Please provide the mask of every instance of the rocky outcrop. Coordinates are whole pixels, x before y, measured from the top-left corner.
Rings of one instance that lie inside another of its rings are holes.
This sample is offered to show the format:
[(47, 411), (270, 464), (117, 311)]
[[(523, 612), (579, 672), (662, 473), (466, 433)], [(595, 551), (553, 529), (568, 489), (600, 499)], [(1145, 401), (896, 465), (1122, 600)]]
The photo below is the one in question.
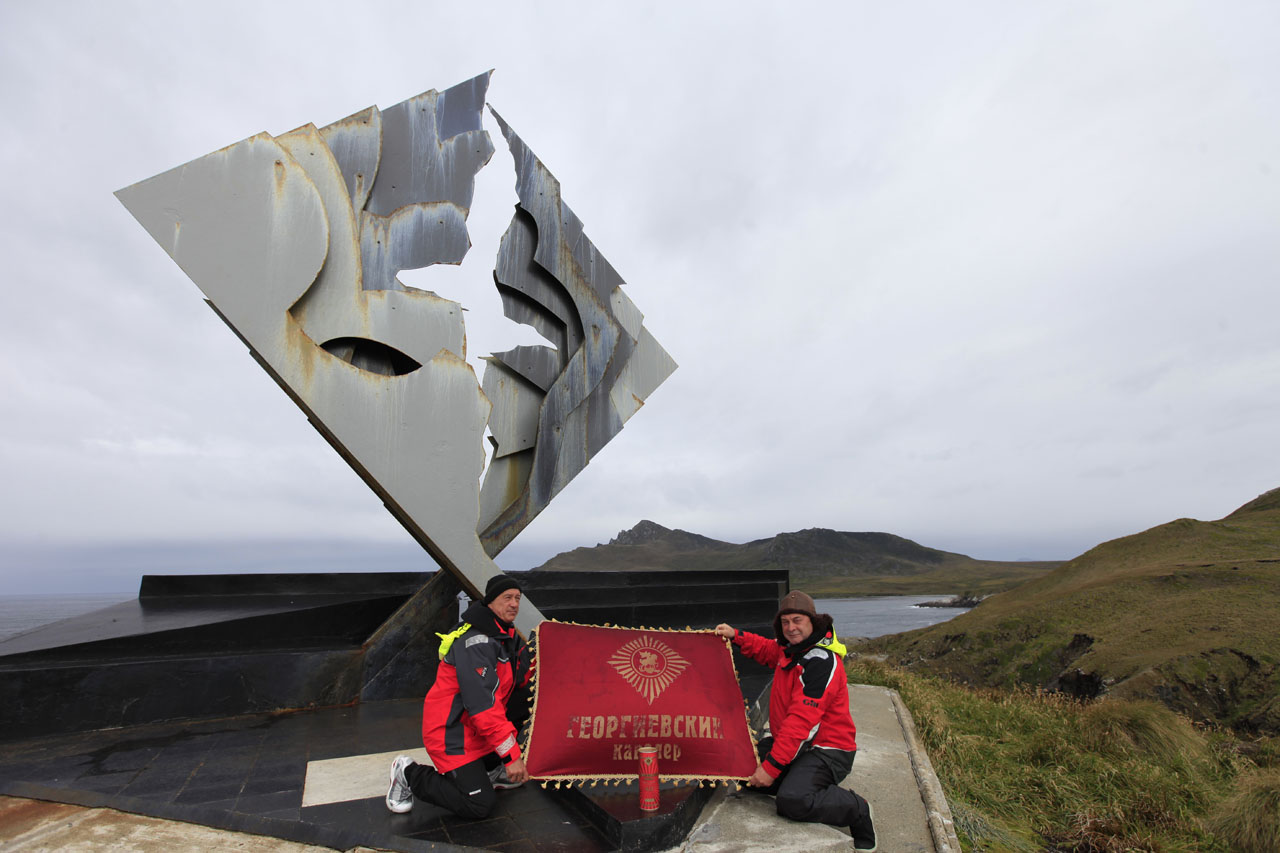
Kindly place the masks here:
[(979, 596), (972, 593), (966, 592), (948, 599), (919, 603), (918, 607), (941, 608), (972, 608), (980, 604), (985, 596)]
[(1257, 733), (1274, 733), (1280, 730), (1280, 668), (1275, 664), (1265, 663), (1237, 649), (1219, 648), (1198, 654), (1179, 657), (1143, 671), (1114, 685), (1110, 693), (1128, 698), (1145, 698), (1157, 700), (1194, 720), (1204, 722), (1224, 722), (1239, 730)]
[(656, 543), (686, 549), (727, 547), (729, 543), (681, 530), (673, 530), (648, 520), (642, 520), (631, 529), (622, 531), (609, 541), (608, 545), (634, 546), (642, 546)]

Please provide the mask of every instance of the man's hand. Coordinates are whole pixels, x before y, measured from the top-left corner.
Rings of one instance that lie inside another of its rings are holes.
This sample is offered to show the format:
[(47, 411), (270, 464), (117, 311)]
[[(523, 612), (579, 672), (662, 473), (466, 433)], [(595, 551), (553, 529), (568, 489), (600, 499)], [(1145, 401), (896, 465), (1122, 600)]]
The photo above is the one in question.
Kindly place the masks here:
[(506, 774), (511, 782), (519, 784), (526, 782), (529, 777), (528, 771), (525, 763), (523, 759), (516, 759), (505, 765)]
[(756, 769), (752, 776), (747, 780), (747, 785), (753, 787), (768, 787), (773, 783), (774, 779), (766, 771), (762, 764), (758, 764)]
[(714, 631), (717, 635), (730, 640), (735, 636), (736, 631), (732, 626), (722, 623), (715, 627)]

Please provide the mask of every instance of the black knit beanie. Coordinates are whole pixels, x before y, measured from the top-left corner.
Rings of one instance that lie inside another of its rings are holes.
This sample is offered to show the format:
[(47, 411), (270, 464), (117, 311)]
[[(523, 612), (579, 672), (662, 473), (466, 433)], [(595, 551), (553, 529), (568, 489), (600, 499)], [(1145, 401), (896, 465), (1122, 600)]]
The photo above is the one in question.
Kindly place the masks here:
[(520, 590), (520, 586), (515, 580), (508, 576), (503, 574), (499, 574), (490, 578), (486, 585), (483, 603), (486, 606), (490, 604), (500, 595), (507, 590), (514, 589)]

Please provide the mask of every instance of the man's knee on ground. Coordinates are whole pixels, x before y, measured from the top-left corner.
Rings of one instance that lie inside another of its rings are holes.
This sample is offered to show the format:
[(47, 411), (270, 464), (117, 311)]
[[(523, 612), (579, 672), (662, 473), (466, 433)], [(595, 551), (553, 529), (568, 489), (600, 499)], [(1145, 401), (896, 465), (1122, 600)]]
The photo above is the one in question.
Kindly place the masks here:
[(813, 810), (813, 793), (808, 793), (798, 796), (781, 790), (776, 797), (776, 810), (779, 815), (793, 820), (802, 821), (808, 820)]

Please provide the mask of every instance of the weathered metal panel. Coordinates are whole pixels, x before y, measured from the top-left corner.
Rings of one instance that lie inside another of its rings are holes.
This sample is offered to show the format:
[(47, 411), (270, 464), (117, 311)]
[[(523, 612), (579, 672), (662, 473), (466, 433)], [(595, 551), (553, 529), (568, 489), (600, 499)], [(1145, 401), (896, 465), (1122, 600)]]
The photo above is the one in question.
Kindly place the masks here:
[(675, 362), (658, 343), (647, 329), (642, 329), (636, 349), (610, 391), (610, 396), (616, 410), (624, 423), (641, 407), (647, 398), (675, 369)]
[[(321, 136), (312, 126), (281, 136), (279, 140), (313, 181), (321, 198), (330, 227), (328, 254), (321, 272), (306, 293), (292, 306), (291, 312), (311, 341), (321, 345), (336, 339), (355, 338), (378, 341), (409, 356), (419, 364), (427, 362), (443, 349), (462, 357), (464, 350), (464, 330), (460, 305), (418, 290), (364, 290), (361, 286), (361, 259), (354, 214), (344, 192), (345, 180)], [(460, 224), (462, 240), (466, 240), (465, 222)]]
[[(524, 211), (518, 209), (500, 243), (495, 273), (503, 298), (504, 311), (511, 320), (531, 325), (551, 341), (555, 342), (561, 353), (562, 365), (581, 346), (583, 335), (582, 318), (572, 296), (555, 276), (536, 262), (535, 255), (539, 241), (538, 230), (534, 220)], [(551, 331), (556, 325), (563, 328), (562, 335)]]
[(382, 111), (382, 164), (367, 207), (371, 214), (387, 216), (404, 206), (427, 200), (451, 202), (469, 211), (474, 190), (474, 176), (493, 154), (494, 148), (482, 125), (482, 108), (490, 74), (486, 73), (441, 93), (427, 92)]
[(537, 438), (539, 414), (544, 396), (541, 390), (490, 357), (483, 375), (483, 389), (492, 406), (488, 427), (496, 446), (493, 454), (495, 458), (534, 448)]
[(643, 326), (643, 315), (626, 294), (620, 287), (616, 287), (609, 296), (610, 305), (615, 316), (629, 335), (633, 338), (639, 339)]
[[(642, 325), (642, 315), (620, 289), (622, 279), (586, 236), (583, 225), (561, 199), (559, 183), (496, 113), (515, 160), (519, 206), (500, 247), (495, 276), (507, 317), (537, 329), (553, 346), (516, 348), (488, 359), (483, 391), (466, 361), (462, 306), (397, 281), (400, 270), (461, 261), (470, 246), (466, 223), (474, 192), (474, 176), (494, 152), (481, 115), (490, 76), (488, 72), (440, 93), (430, 91), (382, 111), (373, 106), (318, 130), (309, 124), (276, 138), (260, 134), (117, 192), (122, 202), (205, 293), (211, 306), (248, 345), (256, 358), (427, 551), (475, 594), (498, 569), (491, 560), (586, 464), (676, 366)], [(496, 446), (482, 487), (485, 427)], [(518, 621), (527, 630), (541, 618), (530, 601)]]
[(417, 269), (440, 263), (460, 264), (471, 246), (466, 227), (466, 210), (451, 202), (432, 202), (407, 205), (386, 216), (375, 216), (364, 210), (361, 217), (360, 247), (363, 264), (363, 280), (365, 290), (383, 290), (406, 289), (397, 279), (398, 272), (405, 269)]
[(550, 388), (563, 365), (563, 359), (559, 351), (546, 347), (520, 346), (510, 350), (495, 354), (493, 357), (544, 392)]
[[(483, 436), (490, 408), (469, 365), (462, 359), (463, 323), (460, 306), (421, 291), (364, 290), (351, 187), (320, 133), (308, 125), (277, 140), (262, 134), (118, 192), (120, 199), (197, 284), (268, 370), (434, 558), (475, 592), (498, 570), (476, 537), (480, 476), (484, 463)], [(367, 338), (406, 353), (422, 366), (402, 376), (384, 376), (346, 362), (323, 349), (324, 341), (344, 337)], [(522, 611), (522, 628), (535, 625), (539, 614), (532, 603)], [(466, 242), (464, 218), (454, 215), (450, 223)], [(444, 201), (451, 212), (460, 208), (447, 200), (417, 198), (412, 204)], [(474, 138), (461, 141), (475, 149)]]
[(486, 472), (481, 491), (477, 529), (485, 529), (495, 522), (502, 512), (520, 497), (526, 486), (532, 466), (535, 451), (531, 449), (505, 456), (492, 458)]
[[(628, 368), (644, 332), (639, 311), (621, 291), (622, 278), (587, 237), (582, 222), (562, 200), (559, 183), (502, 117), (493, 112), (508, 142), (516, 167), (519, 205), (500, 247), (495, 278), (504, 294), (504, 310), (511, 319), (531, 325), (551, 341), (565, 328), (559, 350), (561, 369), (549, 385), (541, 375), (533, 381), (547, 392), (541, 410), (533, 461), (519, 494), (480, 531), (488, 553), (495, 554), (525, 527), (619, 430), (657, 384), (651, 380), (668, 375), (676, 365), (650, 336), (639, 365)], [(488, 497), (510, 493), (511, 471), (491, 468), (486, 477), (503, 477), (506, 488), (488, 490)], [(529, 352), (520, 352), (517, 357), (500, 356), (503, 363), (527, 375)], [(507, 403), (495, 400), (495, 410)]]
[(327, 126), (319, 130), (324, 142), (337, 163), (348, 187), (352, 209), (358, 211), (364, 209), (377, 174), (381, 148), (381, 114), (375, 105)]

